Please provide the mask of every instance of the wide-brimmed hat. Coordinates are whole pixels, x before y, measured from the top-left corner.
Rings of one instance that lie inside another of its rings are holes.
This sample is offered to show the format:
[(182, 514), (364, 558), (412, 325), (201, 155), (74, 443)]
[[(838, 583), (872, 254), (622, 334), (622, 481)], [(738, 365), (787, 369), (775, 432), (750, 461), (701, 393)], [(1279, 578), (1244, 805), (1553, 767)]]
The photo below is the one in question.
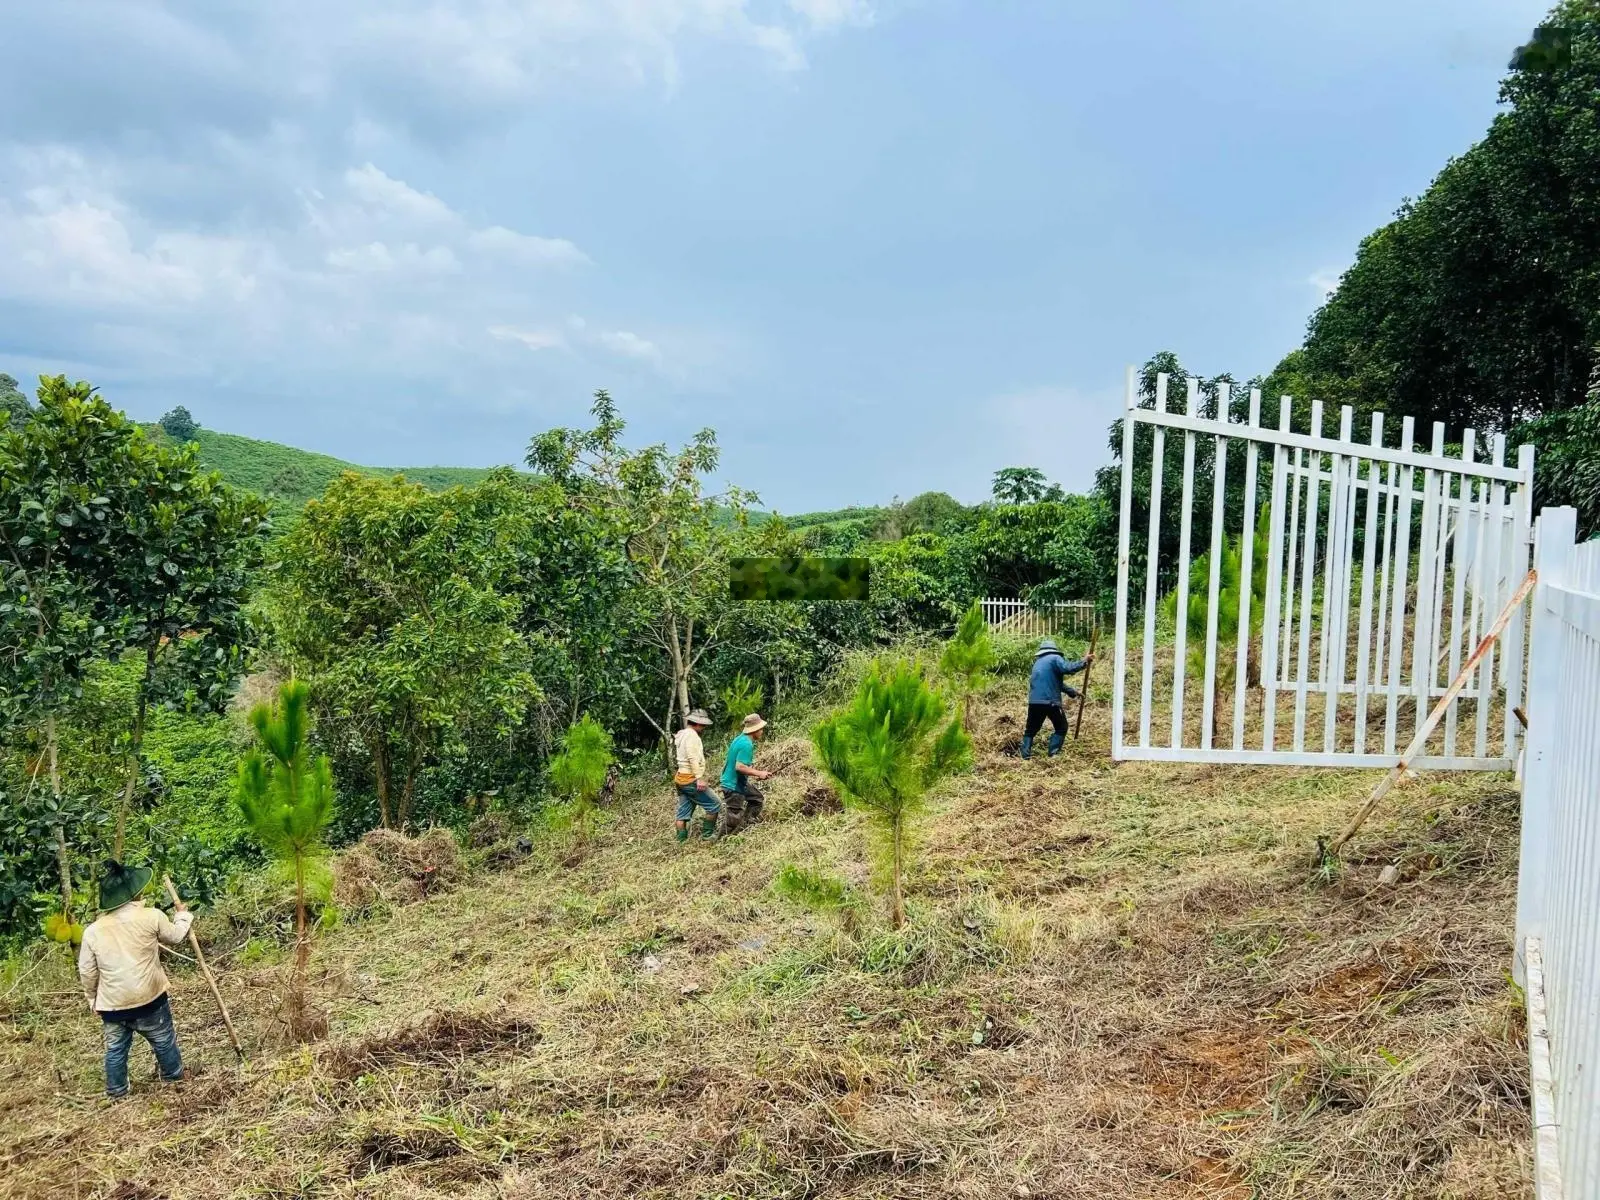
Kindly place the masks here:
[(1047, 638), (1041, 641), (1036, 657), (1048, 654), (1060, 654), (1059, 648), (1055, 641)]
[(757, 731), (764, 728), (766, 724), (765, 720), (757, 713), (751, 713), (744, 718), (741, 727), (741, 733), (749, 733)]
[(696, 708), (688, 713), (686, 719), (686, 723), (699, 725), (709, 727), (714, 723), (705, 710), (700, 708)]
[(139, 897), (148, 885), (154, 872), (148, 867), (129, 867), (115, 860), (105, 860), (99, 883), (99, 907), (106, 911), (117, 908)]

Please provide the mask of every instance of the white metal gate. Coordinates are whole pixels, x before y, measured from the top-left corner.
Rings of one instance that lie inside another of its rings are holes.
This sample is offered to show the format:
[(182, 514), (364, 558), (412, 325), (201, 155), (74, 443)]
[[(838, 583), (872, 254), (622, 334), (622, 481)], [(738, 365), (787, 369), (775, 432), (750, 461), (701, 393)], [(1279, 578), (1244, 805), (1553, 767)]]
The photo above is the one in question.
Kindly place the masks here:
[[(1367, 442), (1352, 440), (1352, 408), (1341, 408), (1337, 438), (1324, 436), (1323, 405), (1311, 403), (1309, 431), (1293, 430), (1289, 397), (1281, 399), (1277, 429), (1261, 425), (1262, 395), (1253, 389), (1243, 423), (1231, 419), (1229, 394), (1222, 388), (1215, 418), (1202, 415), (1199, 381), (1188, 380), (1185, 412), (1169, 410), (1167, 375), (1157, 376), (1150, 408), (1138, 403), (1131, 369), (1124, 425), (1112, 748), (1114, 758), (1388, 767), (1428, 715), (1527, 572), (1533, 452), (1525, 445), (1508, 466), (1504, 436), (1492, 438), (1487, 461), (1479, 461), (1475, 431), (1465, 430), (1460, 458), (1447, 457), (1444, 425), (1434, 424), (1430, 451), (1416, 451), (1413, 418), (1402, 419), (1398, 446), (1387, 445), (1384, 415), (1373, 413)], [(1437, 769), (1510, 770), (1516, 755), (1526, 626), (1518, 619), (1499, 649), (1486, 657), (1412, 765)], [(1142, 630), (1128, 630), (1136, 450), (1144, 451), (1139, 428), (1148, 426), (1148, 526), (1139, 531), (1144, 553)], [(1163, 616), (1156, 599), (1160, 549), (1173, 521), (1179, 528), (1173, 635), (1158, 638)], [(1193, 529), (1198, 448), (1209, 462), (1209, 529)], [(1130, 658), (1134, 667), (1132, 717), (1127, 711)]]

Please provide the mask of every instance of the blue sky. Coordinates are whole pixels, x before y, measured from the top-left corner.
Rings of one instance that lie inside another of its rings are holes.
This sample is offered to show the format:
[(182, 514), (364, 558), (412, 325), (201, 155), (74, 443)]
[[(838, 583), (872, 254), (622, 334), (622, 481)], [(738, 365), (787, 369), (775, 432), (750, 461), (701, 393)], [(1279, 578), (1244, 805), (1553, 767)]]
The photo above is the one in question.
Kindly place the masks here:
[(1105, 427), (1116, 417), (1125, 366), (1167, 347), (1200, 372), (1263, 373), (1299, 341), (1306, 319), (1368, 232), (1488, 126), (1505, 62), (1547, 7), (1521, 0), (1100, 0), (165, 0), (58, 0), (0, 5), (13, 79), (0, 110), (0, 371), (85, 377), (144, 420), (182, 402), (204, 426), (297, 444), (373, 465), (517, 463), (534, 431), (583, 421), (592, 389), (610, 389), (639, 441), (680, 441), (709, 424), (724, 444), (724, 475), (785, 512), (884, 501), (936, 488), (976, 502), (999, 466), (1035, 464), (1076, 490), (1106, 458)]

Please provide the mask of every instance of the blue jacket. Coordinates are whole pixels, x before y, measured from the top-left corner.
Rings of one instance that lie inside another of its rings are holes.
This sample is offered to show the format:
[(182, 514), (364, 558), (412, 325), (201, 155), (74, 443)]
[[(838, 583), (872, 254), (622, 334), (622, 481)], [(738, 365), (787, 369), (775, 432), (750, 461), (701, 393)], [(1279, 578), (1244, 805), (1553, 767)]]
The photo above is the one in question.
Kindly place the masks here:
[(1031, 672), (1028, 704), (1059, 705), (1064, 686), (1065, 677), (1083, 671), (1085, 664), (1082, 660), (1067, 661), (1060, 653), (1048, 653), (1037, 656)]

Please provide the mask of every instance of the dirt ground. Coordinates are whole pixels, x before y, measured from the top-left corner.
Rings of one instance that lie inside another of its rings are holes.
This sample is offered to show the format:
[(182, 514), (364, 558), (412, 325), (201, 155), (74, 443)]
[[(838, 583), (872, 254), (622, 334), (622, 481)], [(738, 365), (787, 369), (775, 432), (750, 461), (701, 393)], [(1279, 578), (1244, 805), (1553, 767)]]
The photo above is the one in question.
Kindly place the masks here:
[[(766, 821), (724, 843), (675, 845), (670, 787), (625, 781), (608, 826), (572, 867), (566, 843), (323, 934), (314, 954), (315, 997), (332, 1018), (330, 1039), (310, 1048), (285, 1046), (275, 1015), (286, 960), (200, 918), (251, 1058), (236, 1068), (208, 994), (185, 964), (175, 963), (174, 1007), (185, 1052), (202, 1073), (175, 1089), (157, 1086), (147, 1050), (135, 1048), (133, 1099), (111, 1107), (100, 1098), (99, 1037), (59, 949), (19, 969), (0, 1003), (0, 1193), (10, 1198), (437, 1197), (1217, 1197), (1528, 1197), (1525, 1035), (1509, 967), (1518, 799), (1506, 778), (1426, 775), (1392, 798), (1336, 873), (1312, 870), (1314, 837), (1335, 831), (1371, 788), (1372, 774), (1109, 763), (1103, 704), (1059, 760), (1014, 758), (1020, 702), (1000, 688), (978, 710), (978, 767), (942, 791), (923, 823), (907, 929), (892, 932), (870, 890), (862, 817), (838, 809), (782, 727), (762, 755), (790, 767), (769, 785)], [(870, 901), (849, 913), (808, 912), (772, 887), (788, 863), (839, 876)], [(1389, 863), (1400, 866), (1398, 885), (1377, 882)]]

